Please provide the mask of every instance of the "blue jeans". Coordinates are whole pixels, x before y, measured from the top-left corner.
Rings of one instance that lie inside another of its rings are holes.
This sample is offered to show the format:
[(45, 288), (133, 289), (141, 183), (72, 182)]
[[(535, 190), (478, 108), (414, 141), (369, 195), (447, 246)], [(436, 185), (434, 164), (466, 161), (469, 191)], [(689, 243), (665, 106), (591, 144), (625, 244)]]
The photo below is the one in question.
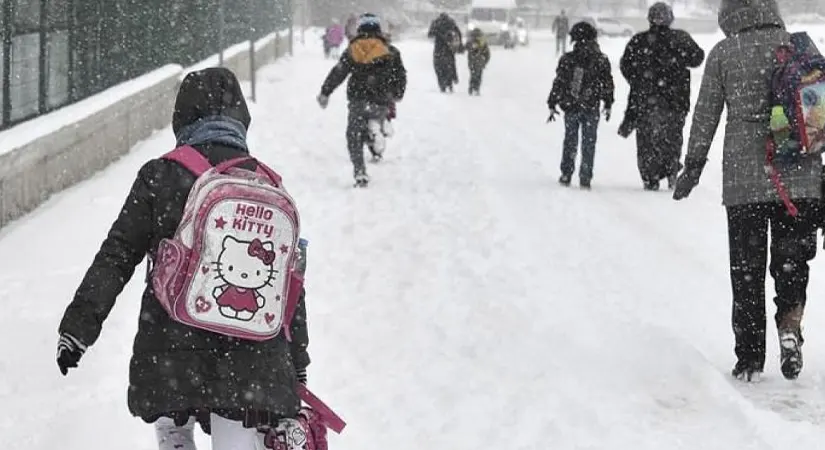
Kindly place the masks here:
[(594, 111), (572, 112), (564, 113), (565, 133), (561, 166), (562, 175), (570, 176), (574, 173), (579, 139), (579, 133), (581, 129), (582, 141), (582, 159), (579, 174), (580, 180), (588, 182), (592, 179), (599, 118), (599, 110)]

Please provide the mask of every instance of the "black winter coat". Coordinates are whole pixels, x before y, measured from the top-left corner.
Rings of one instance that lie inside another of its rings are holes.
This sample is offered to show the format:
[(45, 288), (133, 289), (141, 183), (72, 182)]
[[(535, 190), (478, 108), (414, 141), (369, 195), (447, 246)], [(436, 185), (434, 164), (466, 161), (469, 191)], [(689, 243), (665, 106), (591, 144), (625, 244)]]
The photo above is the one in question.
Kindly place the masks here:
[(478, 72), (483, 70), (489, 62), (491, 55), (490, 49), (488, 43), (482, 38), (469, 40), (465, 45), (467, 52), (468, 65), (471, 72)]
[[(292, 327), (293, 341), (290, 345), (283, 336), (264, 342), (246, 341), (192, 328), (171, 320), (154, 295), (149, 284), (143, 294), (130, 367), (128, 402), (131, 413), (151, 423), (161, 415), (183, 420), (189, 415), (211, 411), (234, 420), (243, 420), (249, 425), (271, 423), (284, 416), (294, 416), (301, 405), (295, 391), (297, 371), (309, 365), (305, 304), (302, 296)], [(118, 296), (146, 255), (153, 259), (161, 239), (173, 236), (179, 224), (187, 197), (196, 177), (175, 162), (155, 158), (141, 168), (121, 210), (68, 308), (58, 330), (69, 333), (91, 346), (98, 338), (103, 324)], [(249, 124), (250, 118), (237, 81), (231, 73), (222, 69), (208, 69), (188, 76), (181, 87), (172, 124), (175, 130), (209, 115), (228, 115)], [(207, 144), (195, 147), (213, 164), (247, 154), (244, 149)]]
[(637, 109), (637, 115), (643, 115), (658, 106), (686, 114), (690, 110), (691, 76), (689, 69), (699, 67), (704, 59), (704, 52), (687, 32), (666, 27), (654, 26), (647, 31), (637, 34), (630, 40), (620, 61), (620, 69), (631, 88), (629, 110)]
[[(434, 40), (434, 53), (435, 57), (453, 56), (460, 47), (463, 40), (460, 29), (454, 20), (446, 14), (442, 14), (432, 22), (428, 31), (428, 37)], [(454, 48), (454, 44), (458, 44), (459, 48)]]
[(549, 107), (554, 110), (557, 105), (565, 112), (590, 111), (598, 111), (602, 102), (606, 109), (610, 109), (614, 101), (614, 83), (611, 70), (611, 65), (606, 55), (602, 53), (596, 42), (581, 42), (576, 44), (573, 51), (567, 53), (560, 58), (557, 68), (555, 80), (547, 101)]
[(332, 68), (322, 86), (321, 91), (322, 95), (328, 96), (349, 77), (347, 88), (347, 97), (350, 102), (365, 102), (383, 106), (387, 106), (402, 99), (405, 93), (407, 81), (406, 71), (399, 50), (393, 46), (382, 36), (378, 34), (361, 34), (351, 42), (337, 64)]

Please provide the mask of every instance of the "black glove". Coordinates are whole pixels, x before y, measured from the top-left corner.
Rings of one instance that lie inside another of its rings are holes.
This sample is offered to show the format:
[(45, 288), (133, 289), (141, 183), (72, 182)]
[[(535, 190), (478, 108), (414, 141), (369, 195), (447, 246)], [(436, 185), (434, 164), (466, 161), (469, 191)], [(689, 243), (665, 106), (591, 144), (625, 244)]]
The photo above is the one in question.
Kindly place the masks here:
[(298, 382), (306, 387), (308, 380), (307, 372), (306, 368), (302, 368), (304, 369), (300, 369), (296, 370), (297, 378)]
[(319, 94), (316, 98), (316, 100), (322, 109), (326, 109), (329, 103), (329, 97), (323, 94)]
[(678, 201), (688, 197), (693, 189), (698, 185), (700, 177), (707, 160), (686, 160), (685, 164), (685, 168), (678, 178), (674, 190), (673, 199)]
[(549, 117), (547, 119), (547, 123), (555, 121), (556, 117), (559, 113), (554, 105), (550, 109)]
[(69, 368), (77, 368), (79, 361), (88, 347), (81, 341), (68, 333), (62, 333), (59, 339), (57, 347), (57, 363), (63, 376), (67, 375)]
[(611, 106), (606, 106), (603, 112), (605, 119), (606, 122), (609, 122), (611, 118), (612, 112)]

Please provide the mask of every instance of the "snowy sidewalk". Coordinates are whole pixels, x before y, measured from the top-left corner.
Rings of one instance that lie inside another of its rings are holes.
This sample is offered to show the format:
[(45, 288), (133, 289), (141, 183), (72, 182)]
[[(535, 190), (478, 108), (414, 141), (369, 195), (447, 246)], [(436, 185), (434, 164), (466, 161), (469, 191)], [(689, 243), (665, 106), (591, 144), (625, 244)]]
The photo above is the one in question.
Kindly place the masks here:
[[(797, 383), (784, 382), (778, 370), (775, 331), (769, 327), (767, 380), (756, 386), (740, 388), (726, 376), (733, 362), (725, 222), (720, 200), (720, 147), (716, 147), (701, 185), (687, 202), (674, 203), (667, 192), (643, 193), (636, 170), (634, 143), (615, 136), (628, 92), (616, 70), (618, 89), (613, 121), (601, 126), (592, 193), (556, 186), (562, 131), (560, 123), (545, 125), (547, 96), (555, 68), (552, 43), (543, 41), (518, 51), (495, 51), (479, 98), (466, 96), (466, 59), (460, 57), (458, 93), (450, 96), (437, 93), (428, 41), (400, 42), (410, 80), (407, 98), (399, 105), (396, 132), (382, 164), (368, 167), (374, 183), (366, 190), (353, 190), (344, 140), (346, 109), (344, 86), (333, 95), (329, 109), (320, 111), (314, 99), (332, 61), (322, 59), (319, 45), (261, 70), (258, 105), (252, 105), (251, 145), (257, 155), (280, 171), (300, 206), (309, 248), (310, 385), (351, 423), (343, 436), (332, 436), (331, 448), (564, 449), (825, 449), (825, 304), (825, 272), (821, 258), (814, 263), (806, 327), (806, 369)], [(80, 368), (63, 379), (54, 362), (57, 324), (143, 162), (168, 150), (174, 139), (167, 128), (100, 175), (57, 196), (34, 213), (0, 231), (0, 300), (9, 309), (0, 319), (0, 404), (11, 406), (0, 420), (0, 433), (9, 448), (87, 450), (113, 448), (156, 449), (152, 429), (129, 415), (126, 406), (128, 364), (145, 268), (139, 267), (111, 314), (99, 342), (85, 355)], [(624, 42), (618, 40), (601, 43), (616, 69)], [(708, 50), (716, 38), (708, 37), (700, 43)]]

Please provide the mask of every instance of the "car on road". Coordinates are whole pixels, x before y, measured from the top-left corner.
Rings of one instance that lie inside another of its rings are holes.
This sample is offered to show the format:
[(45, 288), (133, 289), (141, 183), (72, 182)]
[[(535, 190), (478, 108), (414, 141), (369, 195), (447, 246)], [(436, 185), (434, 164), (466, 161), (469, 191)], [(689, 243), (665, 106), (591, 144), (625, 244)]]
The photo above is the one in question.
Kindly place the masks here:
[(631, 38), (635, 33), (634, 28), (628, 24), (614, 18), (596, 17), (587, 17), (582, 19), (594, 26), (597, 30), (600, 36), (613, 37), (624, 37)]

